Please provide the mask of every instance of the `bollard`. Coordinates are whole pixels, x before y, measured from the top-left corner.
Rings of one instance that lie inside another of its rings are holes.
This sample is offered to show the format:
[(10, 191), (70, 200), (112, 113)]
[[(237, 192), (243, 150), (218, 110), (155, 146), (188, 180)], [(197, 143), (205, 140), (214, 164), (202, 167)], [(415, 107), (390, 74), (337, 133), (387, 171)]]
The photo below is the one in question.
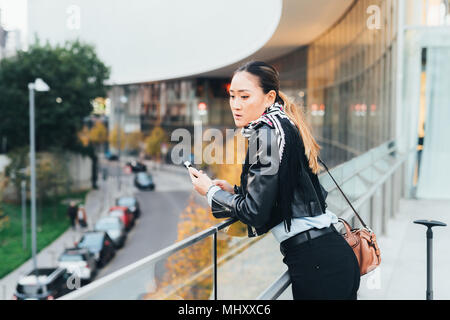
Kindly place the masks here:
[(438, 221), (430, 220), (417, 220), (413, 223), (425, 225), (427, 228), (426, 234), (427, 242), (427, 281), (426, 300), (433, 300), (432, 275), (432, 246), (433, 236), (432, 227), (437, 226), (446, 226), (446, 224), (442, 222)]

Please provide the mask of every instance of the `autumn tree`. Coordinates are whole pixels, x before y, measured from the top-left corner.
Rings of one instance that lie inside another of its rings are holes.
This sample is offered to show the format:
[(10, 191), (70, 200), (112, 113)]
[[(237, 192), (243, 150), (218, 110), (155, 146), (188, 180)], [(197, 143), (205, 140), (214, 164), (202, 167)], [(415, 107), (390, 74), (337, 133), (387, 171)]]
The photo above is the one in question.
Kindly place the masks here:
[(149, 136), (146, 138), (145, 143), (145, 151), (148, 155), (158, 158), (156, 159), (160, 159), (161, 155), (161, 145), (162, 143), (168, 141), (166, 133), (161, 127), (157, 126), (151, 131), (151, 132)]
[(81, 143), (83, 147), (87, 147), (90, 143), (90, 137), (89, 130), (87, 126), (83, 126), (83, 127), (77, 134), (78, 139)]
[(132, 150), (139, 150), (140, 146), (141, 143), (143, 139), (143, 135), (142, 132), (138, 131), (133, 131), (135, 132), (128, 133), (126, 136), (126, 145), (127, 149)]
[[(120, 127), (117, 125), (116, 125), (109, 135), (109, 142), (114, 148), (118, 149), (123, 150), (126, 144), (126, 136), (122, 128), (118, 128)], [(119, 146), (119, 141), (120, 143), (120, 149)]]
[[(225, 161), (223, 164), (218, 164), (216, 163), (211, 165), (211, 170), (216, 178), (219, 179), (228, 181), (232, 185), (240, 185), (240, 177), (242, 170), (242, 165), (245, 159), (246, 154), (247, 140), (240, 134), (235, 135), (228, 140), (225, 145), (225, 151), (223, 154), (233, 155), (233, 160), (230, 164)], [(238, 222), (230, 226), (227, 233), (232, 236), (237, 236), (242, 237), (247, 236), (247, 226), (240, 222)]]
[[(210, 299), (213, 290), (212, 275), (212, 236), (201, 241), (178, 252), (168, 258), (166, 264), (166, 272), (162, 278), (157, 280), (157, 290), (146, 295), (144, 299)], [(221, 222), (213, 216), (209, 207), (204, 201), (200, 202), (193, 193), (188, 205), (182, 213), (178, 227), (178, 241), (179, 241)], [(233, 184), (239, 185), (240, 175), (242, 168), (242, 164), (245, 158), (246, 142), (241, 134), (233, 137), (226, 143), (224, 153), (234, 154), (234, 163), (226, 164), (213, 164), (210, 168), (217, 178), (224, 179)], [(222, 240), (218, 241), (218, 247), (219, 265), (221, 258), (230, 250), (230, 241), (232, 236), (247, 237), (247, 225), (238, 222), (233, 224), (225, 231), (220, 231)]]
[(108, 131), (106, 127), (102, 122), (102, 121), (98, 120), (92, 128), (90, 129), (89, 134), (89, 138), (92, 143), (97, 147), (98, 150), (99, 146), (103, 146), (107, 141), (108, 143)]
[[(208, 299), (211, 295), (213, 286), (212, 279), (212, 237), (209, 237), (197, 243), (179, 251), (168, 258), (165, 265), (166, 271), (162, 278), (156, 281), (157, 287), (156, 291), (148, 294), (143, 298), (148, 299)], [(204, 203), (200, 203), (196, 201), (196, 197), (193, 193), (189, 199), (189, 203), (180, 216), (180, 222), (178, 226), (178, 236), (177, 241), (182, 240), (194, 234), (202, 231), (220, 222), (214, 218), (208, 205)], [(218, 241), (218, 252), (224, 253), (228, 247), (229, 238), (222, 241)]]

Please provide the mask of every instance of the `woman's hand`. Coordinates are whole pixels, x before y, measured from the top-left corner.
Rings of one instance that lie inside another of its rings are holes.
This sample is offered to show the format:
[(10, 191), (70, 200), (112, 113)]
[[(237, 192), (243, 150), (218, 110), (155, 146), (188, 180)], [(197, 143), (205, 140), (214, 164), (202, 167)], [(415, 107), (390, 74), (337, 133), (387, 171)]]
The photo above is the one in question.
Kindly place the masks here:
[(229, 183), (225, 180), (220, 180), (216, 179), (212, 181), (215, 185), (220, 187), (221, 189), (230, 193), (234, 194), (234, 187)]
[(189, 171), (192, 182), (195, 190), (200, 194), (204, 196), (207, 192), (210, 187), (214, 185), (212, 181), (202, 170), (198, 171), (198, 170), (192, 167), (189, 167)]

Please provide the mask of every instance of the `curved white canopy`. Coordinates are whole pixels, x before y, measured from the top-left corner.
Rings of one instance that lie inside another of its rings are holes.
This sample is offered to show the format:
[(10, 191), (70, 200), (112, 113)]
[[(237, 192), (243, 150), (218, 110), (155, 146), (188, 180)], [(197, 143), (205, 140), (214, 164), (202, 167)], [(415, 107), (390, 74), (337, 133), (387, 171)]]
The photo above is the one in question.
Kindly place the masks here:
[(35, 0), (28, 3), (28, 34), (33, 37), (36, 33), (42, 41), (48, 40), (52, 43), (58, 43), (77, 38), (95, 44), (100, 58), (112, 67), (111, 82), (118, 84), (157, 81), (196, 75), (223, 76), (229, 74), (235, 64), (250, 57), (267, 60), (281, 55), (310, 42), (337, 21), (353, 2), (353, 0), (231, 0), (224, 1), (198, 0), (62, 0)]

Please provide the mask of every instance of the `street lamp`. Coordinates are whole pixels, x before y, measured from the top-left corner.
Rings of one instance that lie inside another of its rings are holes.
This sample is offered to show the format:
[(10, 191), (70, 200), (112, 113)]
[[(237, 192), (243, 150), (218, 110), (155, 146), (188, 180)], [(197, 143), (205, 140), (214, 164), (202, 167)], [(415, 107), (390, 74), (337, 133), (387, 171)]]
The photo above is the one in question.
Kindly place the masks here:
[[(30, 158), (31, 180), (31, 201), (32, 235), (32, 251), (33, 263), (35, 271), (37, 272), (36, 247), (36, 179), (36, 167), (35, 144), (35, 91), (42, 92), (51, 90), (49, 87), (42, 79), (38, 78), (33, 82), (28, 84), (29, 94), (29, 110), (30, 132)], [(36, 274), (36, 278), (38, 279), (38, 274)]]
[(128, 98), (124, 95), (123, 94), (120, 98), (121, 106), (116, 110), (118, 117), (118, 145), (118, 169), (117, 173), (118, 179), (118, 190), (120, 193), (121, 189), (121, 125), (122, 115), (124, 111), (124, 107), (127, 102), (128, 102)]

